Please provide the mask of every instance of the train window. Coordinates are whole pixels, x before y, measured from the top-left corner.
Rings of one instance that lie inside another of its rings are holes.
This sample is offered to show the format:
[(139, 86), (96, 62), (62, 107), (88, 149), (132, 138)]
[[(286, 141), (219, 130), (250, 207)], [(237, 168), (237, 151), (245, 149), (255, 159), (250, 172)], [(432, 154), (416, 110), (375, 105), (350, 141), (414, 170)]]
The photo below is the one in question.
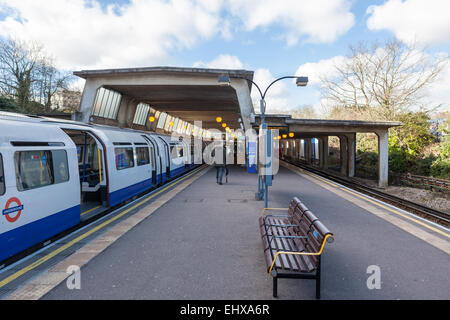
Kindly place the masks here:
[(54, 183), (51, 152), (47, 150), (48, 151), (21, 151), (15, 153), (15, 166), (17, 187), (19, 191), (24, 191), (50, 185)]
[(15, 166), (17, 187), (19, 191), (24, 191), (64, 182), (69, 180), (69, 176), (67, 154), (65, 150), (56, 150), (54, 151), (47, 150), (43, 151), (19, 151), (15, 153)]
[(115, 148), (116, 167), (118, 171), (119, 170), (130, 168), (134, 166), (133, 147), (126, 147), (124, 148)]
[(139, 166), (146, 165), (150, 163), (149, 150), (147, 147), (136, 147), (136, 151), (137, 165)]
[(69, 174), (68, 167), (67, 154), (65, 150), (53, 150), (55, 151), (51, 151), (53, 163), (54, 179), (54, 183), (56, 184), (64, 182), (69, 181)]
[(183, 157), (183, 148), (180, 146), (171, 146), (171, 152), (172, 158), (176, 158)]
[(0, 195), (6, 194), (5, 193), (5, 182), (3, 166), (2, 156), (0, 153)]

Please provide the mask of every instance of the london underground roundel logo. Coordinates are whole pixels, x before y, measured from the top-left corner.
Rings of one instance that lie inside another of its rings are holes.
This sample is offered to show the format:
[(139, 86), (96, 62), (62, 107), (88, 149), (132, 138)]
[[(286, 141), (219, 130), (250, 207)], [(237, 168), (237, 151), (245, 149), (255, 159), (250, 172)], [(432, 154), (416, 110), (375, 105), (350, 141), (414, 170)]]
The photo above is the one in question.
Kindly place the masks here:
[(20, 216), (24, 206), (23, 206), (18, 198), (14, 197), (13, 197), (8, 200), (2, 213), (4, 215), (8, 222), (13, 222), (17, 221)]

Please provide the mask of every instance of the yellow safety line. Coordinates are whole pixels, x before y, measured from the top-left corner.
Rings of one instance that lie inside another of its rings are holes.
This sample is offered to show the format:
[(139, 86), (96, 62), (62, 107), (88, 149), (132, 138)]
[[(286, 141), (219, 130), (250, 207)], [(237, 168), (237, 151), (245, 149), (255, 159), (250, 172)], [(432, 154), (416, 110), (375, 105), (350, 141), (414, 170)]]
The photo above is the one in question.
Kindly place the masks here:
[(333, 237), (333, 235), (329, 234), (327, 234), (324, 239), (323, 241), (320, 249), (319, 252), (312, 253), (304, 252), (290, 252), (280, 251), (276, 253), (268, 273), (272, 273), (271, 272), (276, 261), (276, 260), (280, 254), (295, 255), (302, 255), (317, 256), (321, 255), (327, 239), (330, 237), (334, 238)]
[(306, 174), (321, 181), (326, 183), (334, 187), (340, 187), (337, 184), (333, 183), (322, 178), (314, 174), (312, 174), (303, 170), (304, 171), (302, 173)]
[(127, 209), (115, 216), (83, 234), (71, 241), (50, 253), (26, 267), (20, 270), (1, 281), (0, 282), (0, 288), (30, 271), (42, 264), (73, 245), (82, 240), (113, 222), (138, 207), (147, 202), (162, 192), (168, 189), (174, 185), (179, 183), (194, 174), (199, 172), (203, 168), (200, 168), (179, 180), (171, 184), (147, 198)]
[(362, 199), (372, 203), (395, 214), (399, 215), (420, 225), (431, 230), (450, 238), (450, 235), (447, 233), (431, 226), (421, 221), (404, 214), (394, 209), (388, 207), (378, 202), (372, 200), (363, 195), (360, 195), (338, 185), (333, 184), (323, 179), (311, 174), (304, 172), (307, 174), (312, 177), (327, 183), (336, 187), (342, 190), (352, 194)]
[(93, 208), (86, 211), (82, 213), (81, 212), (81, 216), (86, 214), (101, 207), (100, 205), (98, 206)]
[(411, 217), (396, 210), (384, 205), (360, 195), (347, 189), (341, 188), (341, 190), (345, 191), (354, 195), (369, 202), (378, 206), (395, 214), (402, 216), (402, 217), (412, 221), (438, 233), (450, 238), (450, 234), (446, 233), (443, 231), (433, 227), (421, 221)]

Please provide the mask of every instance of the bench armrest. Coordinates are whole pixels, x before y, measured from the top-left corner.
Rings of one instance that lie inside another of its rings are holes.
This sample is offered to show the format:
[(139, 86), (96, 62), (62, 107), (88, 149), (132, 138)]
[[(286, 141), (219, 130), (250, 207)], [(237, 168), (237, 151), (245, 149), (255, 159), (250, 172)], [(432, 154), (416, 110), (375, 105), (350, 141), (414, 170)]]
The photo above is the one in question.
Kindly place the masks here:
[(276, 253), (271, 265), (270, 269), (269, 269), (268, 273), (272, 273), (271, 272), (276, 261), (276, 260), (280, 254), (293, 255), (302, 255), (315, 256), (319, 256), (321, 255), (326, 242), (327, 242), (327, 239), (330, 238), (330, 240), (334, 240), (333, 236), (331, 234), (327, 234), (324, 239), (321, 246), (320, 250), (317, 252), (293, 252), (283, 251), (279, 251)]

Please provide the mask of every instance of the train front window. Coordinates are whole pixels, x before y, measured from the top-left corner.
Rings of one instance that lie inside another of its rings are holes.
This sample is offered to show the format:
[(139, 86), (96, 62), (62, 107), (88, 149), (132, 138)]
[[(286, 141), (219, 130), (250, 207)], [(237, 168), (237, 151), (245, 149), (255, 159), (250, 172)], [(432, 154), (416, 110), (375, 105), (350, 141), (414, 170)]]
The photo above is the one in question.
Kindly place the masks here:
[(5, 193), (5, 179), (4, 175), (3, 164), (2, 156), (0, 153), (0, 195), (6, 194)]

